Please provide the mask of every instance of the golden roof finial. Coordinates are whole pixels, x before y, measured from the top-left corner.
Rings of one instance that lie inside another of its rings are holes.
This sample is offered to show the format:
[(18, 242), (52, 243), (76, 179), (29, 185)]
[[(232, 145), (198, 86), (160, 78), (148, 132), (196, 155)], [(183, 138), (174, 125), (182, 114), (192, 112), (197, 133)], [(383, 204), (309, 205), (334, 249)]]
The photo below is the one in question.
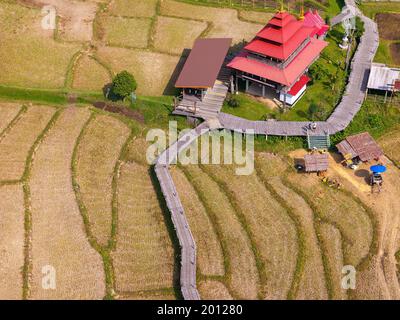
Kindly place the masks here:
[(285, 11), (284, 8), (284, 1), (282, 0), (280, 2), (280, 11), (279, 12), (281, 13)]
[(304, 1), (302, 1), (300, 11), (300, 15), (299, 19), (302, 20), (304, 19)]

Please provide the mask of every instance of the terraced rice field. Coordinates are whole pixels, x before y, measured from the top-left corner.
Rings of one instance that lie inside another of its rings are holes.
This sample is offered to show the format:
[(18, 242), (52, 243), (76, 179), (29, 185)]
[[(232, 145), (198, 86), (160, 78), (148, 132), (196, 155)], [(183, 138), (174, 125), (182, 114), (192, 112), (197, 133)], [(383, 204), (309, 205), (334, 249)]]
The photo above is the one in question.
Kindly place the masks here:
[(173, 288), (174, 258), (172, 245), (168, 235), (162, 210), (158, 202), (155, 190), (148, 172), (149, 168), (132, 162), (122, 164), (118, 181), (118, 232), (116, 250), (112, 253), (116, 277), (116, 289), (118, 293), (139, 293), (143, 291), (157, 291)]
[(122, 47), (141, 48), (146, 48), (148, 45), (148, 41), (151, 25), (151, 20), (147, 19), (137, 18), (129, 18), (129, 19), (118, 17), (105, 17), (102, 22), (104, 26), (105, 36), (105, 40), (108, 46)]
[[(70, 108), (63, 111), (43, 140), (35, 153), (29, 177), (29, 197), (30, 209), (32, 217), (31, 254), (32, 274), (30, 299), (100, 299), (105, 295), (104, 274), (101, 258), (90, 246), (87, 240), (83, 224), (72, 186), (70, 165), (75, 142), (90, 114), (89, 110)], [(56, 290), (47, 290), (42, 287), (43, 268), (49, 265), (55, 268), (56, 274)]]
[(23, 194), (22, 185), (12, 185), (10, 186), (0, 186), (0, 197), (1, 201), (0, 212), (0, 250), (1, 254), (0, 269), (0, 299), (4, 300), (13, 299), (22, 299), (22, 279), (20, 271), (24, 264), (24, 217)]
[[(39, 106), (29, 107), (25, 113), (19, 118), (2, 138), (0, 142), (0, 176), (2, 181), (13, 180), (19, 180), (23, 175), (29, 151), (37, 138), (45, 128), (55, 111), (55, 109), (51, 107)], [(15, 147), (17, 144), (18, 148)]]
[(106, 246), (111, 237), (112, 221), (112, 181), (115, 168), (122, 148), (130, 133), (129, 129), (123, 122), (108, 116), (98, 115), (91, 120), (86, 127), (83, 135), (80, 140), (77, 150), (76, 163), (76, 181), (79, 186), (80, 193), (82, 197), (82, 202), (86, 209), (92, 234), (101, 245)]
[(74, 69), (74, 75), (72, 84), (72, 88), (82, 90), (97, 91), (105, 85), (111, 82), (111, 76), (109, 72), (101, 65), (94, 59), (86, 55), (85, 55), (79, 59)]

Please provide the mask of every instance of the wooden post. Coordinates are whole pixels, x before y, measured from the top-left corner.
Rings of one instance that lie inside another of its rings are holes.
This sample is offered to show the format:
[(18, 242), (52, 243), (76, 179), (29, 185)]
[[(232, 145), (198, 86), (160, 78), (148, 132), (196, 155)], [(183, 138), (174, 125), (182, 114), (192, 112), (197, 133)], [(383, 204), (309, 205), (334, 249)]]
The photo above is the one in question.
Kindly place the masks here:
[(237, 95), (239, 91), (238, 84), (238, 80), (237, 73), (235, 78), (237, 79), (235, 79), (236, 85), (236, 89), (235, 87), (236, 93)]
[(246, 79), (246, 94), (248, 92), (249, 84), (249, 80)]
[(262, 96), (264, 99), (265, 95), (265, 87), (266, 86), (262, 85)]

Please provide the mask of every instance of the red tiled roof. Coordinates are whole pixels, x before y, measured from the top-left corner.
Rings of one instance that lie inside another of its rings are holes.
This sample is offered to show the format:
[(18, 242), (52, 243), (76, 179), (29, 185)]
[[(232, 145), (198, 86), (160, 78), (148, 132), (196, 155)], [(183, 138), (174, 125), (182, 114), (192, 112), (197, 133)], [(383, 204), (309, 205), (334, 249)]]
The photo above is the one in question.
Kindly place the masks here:
[(317, 10), (313, 11), (309, 10), (304, 16), (304, 26), (316, 29), (314, 34), (320, 35), (319, 36), (324, 34), (325, 33), (329, 30), (329, 26), (327, 25), (319, 14)]
[(298, 81), (294, 84), (288, 92), (290, 95), (294, 96), (308, 83), (311, 79), (306, 75), (302, 75)]
[(291, 37), (290, 41), (285, 44), (277, 44), (265, 41), (257, 38), (251, 41), (245, 48), (246, 50), (250, 51), (267, 56), (275, 58), (282, 60), (286, 60), (305, 40), (309, 36), (313, 33), (314, 28), (303, 27)]
[(293, 60), (284, 70), (264, 63), (260, 61), (249, 59), (247, 57), (247, 53), (243, 52), (229, 63), (228, 66), (234, 69), (256, 75), (287, 86), (291, 86), (299, 77), (319, 55), (322, 50), (328, 45), (327, 42), (312, 38), (311, 38), (309, 43)]

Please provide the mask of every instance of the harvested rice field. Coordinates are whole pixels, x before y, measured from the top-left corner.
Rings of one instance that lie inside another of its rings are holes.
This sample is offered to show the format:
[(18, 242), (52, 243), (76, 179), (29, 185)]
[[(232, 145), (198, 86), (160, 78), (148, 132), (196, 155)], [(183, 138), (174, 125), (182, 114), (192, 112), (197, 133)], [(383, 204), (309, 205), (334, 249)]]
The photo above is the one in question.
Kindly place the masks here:
[(173, 18), (161, 16), (157, 18), (155, 35), (154, 40), (154, 46), (156, 50), (167, 53), (181, 55), (184, 49), (191, 49), (195, 39), (199, 38), (203, 32), (207, 29), (208, 25), (207, 22)]
[[(56, 110), (52, 107), (38, 106), (28, 108), (6, 133), (2, 138), (0, 142), (0, 176), (2, 181), (13, 180), (17, 180), (21, 179), (24, 172), (27, 159), (30, 149), (47, 125)], [(17, 144), (18, 148), (15, 147)]]
[(94, 59), (85, 55), (81, 57), (74, 68), (74, 74), (72, 86), (73, 89), (95, 91), (103, 90), (102, 89), (105, 85), (111, 82), (111, 76), (109, 72), (101, 65)]
[(120, 47), (141, 48), (145, 48), (148, 46), (148, 42), (149, 34), (151, 26), (151, 20), (142, 18), (133, 18), (111, 17), (105, 17), (102, 21), (103, 29), (105, 32), (105, 40), (108, 46)]
[(77, 147), (76, 157), (74, 160), (76, 163), (76, 179), (83, 204), (87, 213), (91, 232), (100, 245), (105, 246), (111, 238), (112, 220), (112, 181), (121, 150), (130, 133), (129, 129), (124, 123), (113, 117), (102, 115), (97, 115), (87, 125)]
[(132, 162), (122, 164), (118, 181), (117, 197), (118, 209), (118, 232), (116, 249), (112, 254), (116, 278), (116, 291), (121, 294), (136, 293), (143, 291), (151, 291), (173, 288), (174, 256), (172, 244), (167, 231), (163, 212), (158, 201), (156, 192), (148, 172), (149, 168)]
[[(82, 219), (72, 186), (71, 162), (75, 143), (85, 123), (91, 114), (87, 109), (68, 108), (62, 112), (39, 146), (32, 161), (29, 180), (29, 204), (32, 216), (31, 255), (31, 277), (29, 298), (34, 299), (102, 299), (105, 294), (104, 271), (101, 257), (89, 244)], [(55, 289), (47, 289), (42, 283), (48, 265), (55, 271)]]
[(153, 17), (156, 13), (156, 7), (159, 0), (115, 0), (110, 4), (109, 9), (110, 13), (115, 16), (134, 17), (148, 18)]
[(0, 103), (0, 139), (4, 132), (11, 124), (11, 123), (16, 117), (21, 110), (22, 108), (23, 107), (19, 104), (5, 103)]
[(16, 300), (22, 298), (22, 286), (23, 280), (21, 271), (24, 264), (24, 217), (23, 194), (22, 185), (18, 184), (16, 185), (0, 186), (0, 197), (1, 201), (0, 212), (0, 250), (1, 254), (0, 267), (0, 299), (5, 300)]

